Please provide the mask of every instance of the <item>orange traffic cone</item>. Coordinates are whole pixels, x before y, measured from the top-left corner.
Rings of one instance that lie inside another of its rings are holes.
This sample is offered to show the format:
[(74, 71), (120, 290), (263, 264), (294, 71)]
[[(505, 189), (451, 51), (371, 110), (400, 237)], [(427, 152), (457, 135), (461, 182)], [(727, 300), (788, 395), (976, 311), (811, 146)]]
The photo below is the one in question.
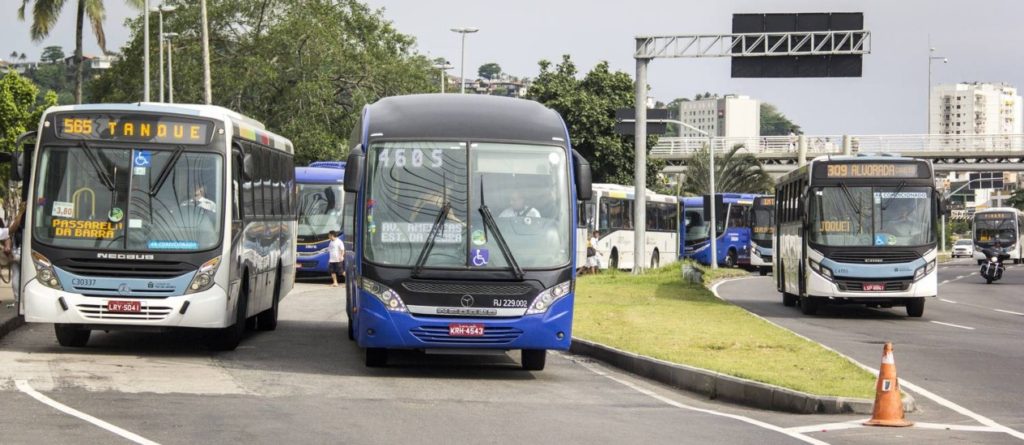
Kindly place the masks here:
[(882, 361), (876, 388), (876, 397), (874, 405), (872, 418), (863, 424), (870, 426), (906, 427), (914, 424), (912, 422), (905, 420), (899, 385), (894, 360), (892, 344), (888, 342), (884, 345)]

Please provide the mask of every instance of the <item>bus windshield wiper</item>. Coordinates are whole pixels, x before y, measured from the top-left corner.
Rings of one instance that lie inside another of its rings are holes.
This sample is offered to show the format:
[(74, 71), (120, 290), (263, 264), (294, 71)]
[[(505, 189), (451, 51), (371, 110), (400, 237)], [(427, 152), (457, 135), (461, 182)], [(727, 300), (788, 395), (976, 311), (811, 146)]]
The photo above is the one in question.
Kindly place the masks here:
[(116, 187), (114, 182), (107, 173), (86, 141), (82, 140), (79, 144), (90, 163), (93, 167), (104, 186), (108, 188), (112, 193)]
[(844, 193), (853, 208), (853, 209), (858, 216), (862, 216), (862, 210), (860, 205), (853, 196), (849, 190), (845, 183), (840, 183), (840, 188)]
[(906, 181), (901, 181), (896, 190), (885, 202), (881, 207), (881, 211), (887, 210), (888, 207), (906, 185)]
[(446, 198), (432, 226), (425, 243), (419, 255), (413, 271), (413, 276), (419, 276), (424, 267), (429, 254), (433, 247), (437, 236), (442, 230), (445, 221), (452, 208), (451, 204)]
[(497, 225), (492, 214), (486, 205), (484, 195), (484, 183), (482, 174), (480, 180), (481, 188), (480, 193), (481, 205), (478, 209), (482, 216), (485, 225), (485, 229), (489, 228), (492, 232), (505, 259), (509, 264), (515, 277), (521, 281), (524, 279), (524, 273), (522, 269), (519, 265), (506, 242)]
[(185, 149), (185, 145), (177, 145), (174, 152), (172, 154), (171, 158), (157, 177), (156, 181), (149, 192), (149, 196), (155, 196), (163, 186), (177, 162), (181, 156)]

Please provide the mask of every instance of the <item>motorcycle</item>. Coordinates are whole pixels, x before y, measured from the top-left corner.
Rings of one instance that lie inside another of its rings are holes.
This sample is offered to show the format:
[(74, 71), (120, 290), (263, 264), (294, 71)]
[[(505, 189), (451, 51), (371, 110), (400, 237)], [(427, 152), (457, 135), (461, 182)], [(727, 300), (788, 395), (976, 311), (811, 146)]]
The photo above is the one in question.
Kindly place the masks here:
[(1005, 268), (1003, 262), (1011, 256), (1007, 252), (990, 249), (984, 249), (984, 253), (987, 260), (981, 265), (980, 273), (981, 277), (985, 278), (987, 285), (1002, 278), (1003, 273)]

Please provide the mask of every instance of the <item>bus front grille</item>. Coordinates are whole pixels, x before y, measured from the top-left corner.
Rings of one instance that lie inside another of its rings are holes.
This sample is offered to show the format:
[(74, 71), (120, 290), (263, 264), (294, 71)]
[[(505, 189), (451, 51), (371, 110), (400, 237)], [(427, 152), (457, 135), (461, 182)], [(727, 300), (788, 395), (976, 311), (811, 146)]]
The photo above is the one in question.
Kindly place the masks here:
[(85, 318), (97, 320), (125, 320), (148, 321), (157, 321), (164, 320), (173, 310), (173, 308), (164, 306), (147, 306), (143, 305), (140, 312), (136, 313), (130, 313), (112, 312), (108, 310), (106, 305), (100, 304), (80, 304), (76, 306), (79, 313)]
[(438, 344), (439, 343), (455, 345), (498, 345), (511, 343), (517, 339), (522, 335), (523, 331), (519, 329), (511, 327), (485, 327), (483, 336), (473, 337), (459, 337), (449, 336), (449, 326), (421, 326), (410, 330), (411, 333), (420, 340), (425, 342)]
[(512, 284), (498, 284), (488, 283), (484, 284), (468, 283), (432, 282), (409, 281), (401, 284), (405, 289), (413, 292), (431, 294), (464, 295), (462, 294), (477, 295), (485, 295), (518, 296), (530, 294), (532, 291), (536, 292), (533, 287), (528, 285)]
[(70, 273), (81, 276), (160, 279), (173, 278), (193, 271), (197, 268), (187, 263), (168, 261), (119, 261), (73, 258), (56, 261), (56, 265)]
[(840, 263), (869, 264), (879, 264), (910, 263), (922, 257), (913, 251), (894, 251), (879, 249), (871, 249), (867, 250), (846, 250), (832, 253), (826, 257)]

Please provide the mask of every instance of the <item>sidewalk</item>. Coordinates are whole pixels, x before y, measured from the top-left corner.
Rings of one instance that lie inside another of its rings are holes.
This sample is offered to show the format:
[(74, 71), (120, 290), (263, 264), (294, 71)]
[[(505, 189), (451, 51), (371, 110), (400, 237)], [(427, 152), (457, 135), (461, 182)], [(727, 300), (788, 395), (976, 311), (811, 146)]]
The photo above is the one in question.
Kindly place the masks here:
[(14, 303), (13, 293), (10, 284), (0, 283), (0, 339), (8, 333), (19, 327), (23, 324), (23, 319), (17, 315), (16, 307), (7, 307)]

